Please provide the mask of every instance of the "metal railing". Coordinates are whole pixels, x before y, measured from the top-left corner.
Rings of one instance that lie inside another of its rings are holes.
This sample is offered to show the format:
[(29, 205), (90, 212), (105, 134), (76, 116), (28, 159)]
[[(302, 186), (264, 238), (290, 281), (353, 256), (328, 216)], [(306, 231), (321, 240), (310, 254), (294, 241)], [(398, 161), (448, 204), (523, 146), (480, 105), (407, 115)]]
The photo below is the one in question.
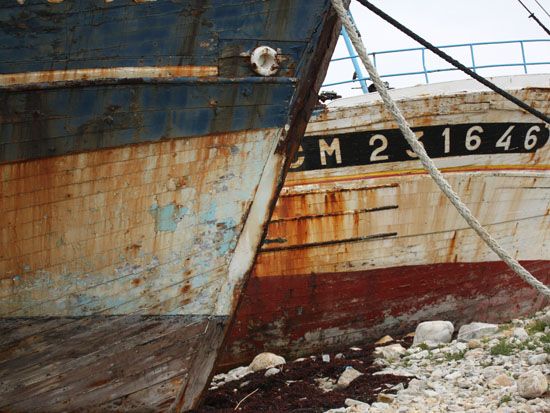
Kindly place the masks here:
[[(480, 69), (485, 69), (503, 67), (523, 67), (524, 74), (528, 74), (528, 67), (540, 65), (550, 65), (550, 61), (530, 61), (526, 59), (525, 44), (530, 43), (548, 43), (550, 49), (550, 39), (531, 39), (529, 40), (518, 40), (487, 42), (470, 43), (438, 46), (439, 49), (465, 48), (469, 48), (471, 62), (469, 68), (475, 72)], [(502, 63), (481, 65), (477, 65), (474, 51), (477, 46), (499, 45), (505, 44), (518, 44), (521, 54), (521, 61), (514, 63)], [(429, 74), (442, 72), (459, 71), (456, 67), (440, 68), (435, 68), (431, 69), (427, 67), (426, 58), (426, 53), (427, 49), (423, 47), (400, 49), (369, 53), (374, 65), (377, 66), (377, 57), (383, 55), (398, 54), (408, 52), (419, 52), (422, 64), (422, 70), (396, 73), (382, 73), (380, 77), (385, 78), (418, 75), (423, 75), (426, 83), (430, 83)], [(363, 86), (365, 81), (370, 80), (370, 78), (361, 76), (355, 79), (324, 84), (323, 87), (327, 87), (358, 82)], [(332, 59), (331, 62), (346, 60), (352, 60), (356, 66), (358, 56), (355, 53), (350, 56)], [(342, 36), (347, 39), (347, 33), (343, 31)]]

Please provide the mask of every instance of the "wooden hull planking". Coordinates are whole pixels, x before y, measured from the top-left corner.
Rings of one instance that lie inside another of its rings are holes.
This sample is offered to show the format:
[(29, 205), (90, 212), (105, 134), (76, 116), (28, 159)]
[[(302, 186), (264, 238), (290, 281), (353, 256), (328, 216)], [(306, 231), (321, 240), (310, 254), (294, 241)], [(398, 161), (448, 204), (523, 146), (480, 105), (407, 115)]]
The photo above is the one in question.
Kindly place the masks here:
[[(311, 2), (257, 1), (229, 5), (222, 1), (94, 2), (45, 2), (32, 0), (0, 9), (0, 105), (0, 291), (0, 411), (184, 411), (196, 406), (206, 385), (289, 166), (316, 99), (339, 29), (328, 0)], [(250, 67), (250, 50), (266, 44), (278, 51), (279, 71), (272, 77), (257, 76)]]

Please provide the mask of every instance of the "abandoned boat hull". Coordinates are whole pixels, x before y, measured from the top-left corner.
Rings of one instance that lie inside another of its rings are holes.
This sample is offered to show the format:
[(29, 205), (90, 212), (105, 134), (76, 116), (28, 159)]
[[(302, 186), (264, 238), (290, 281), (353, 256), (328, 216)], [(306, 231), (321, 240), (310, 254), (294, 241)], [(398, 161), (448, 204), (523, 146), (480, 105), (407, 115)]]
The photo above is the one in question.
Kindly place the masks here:
[[(473, 320), (497, 322), (529, 313), (548, 303), (495, 256), (468, 226), (414, 158), (379, 98), (373, 95), (336, 101), (313, 118), (279, 200), (266, 237), (230, 332), (220, 367), (242, 363), (260, 351), (272, 351), (294, 357), (344, 345), (354, 345), (388, 334), (406, 333), (423, 320), (448, 319), (459, 325)], [(550, 282), (550, 146), (547, 126), (500, 97), (466, 80), (392, 91), (411, 126), (459, 196), (507, 251), (544, 283)], [(544, 113), (550, 113), (550, 76), (544, 75), (495, 79), (504, 88)]]
[[(0, 288), (0, 411), (145, 410), (187, 410), (196, 405), (209, 376), (242, 287), (248, 274), (292, 155), (305, 128), (339, 31), (328, 0), (311, 2), (255, 1), (230, 5), (223, 1), (59, 2), (28, 1), (1, 7), (0, 139)], [(256, 74), (250, 62), (250, 51), (269, 45), (277, 55), (277, 71), (266, 76)]]

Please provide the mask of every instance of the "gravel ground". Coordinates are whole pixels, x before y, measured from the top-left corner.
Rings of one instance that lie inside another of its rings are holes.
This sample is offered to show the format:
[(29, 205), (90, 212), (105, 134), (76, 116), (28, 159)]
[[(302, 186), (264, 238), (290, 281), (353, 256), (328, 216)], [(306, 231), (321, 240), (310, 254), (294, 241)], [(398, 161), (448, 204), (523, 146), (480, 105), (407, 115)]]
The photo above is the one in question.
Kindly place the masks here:
[(251, 364), (214, 377), (201, 408), (194, 412), (276, 412), (387, 413), (438, 412), (521, 413), (550, 412), (550, 395), (548, 390), (550, 350), (550, 307), (529, 318), (499, 325), (473, 324), (456, 331), (450, 323), (425, 323), (417, 328), (413, 346), (413, 334), (396, 339), (387, 337), (379, 342), (345, 349), (332, 353), (320, 354), (284, 363), (284, 359), (269, 353), (260, 354)]

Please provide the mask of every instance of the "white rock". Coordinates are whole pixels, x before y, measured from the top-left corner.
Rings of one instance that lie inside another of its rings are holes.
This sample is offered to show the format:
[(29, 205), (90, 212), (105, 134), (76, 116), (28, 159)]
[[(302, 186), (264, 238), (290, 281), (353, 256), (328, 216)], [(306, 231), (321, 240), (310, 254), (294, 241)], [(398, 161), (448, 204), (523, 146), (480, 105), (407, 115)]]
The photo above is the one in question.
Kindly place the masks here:
[(233, 381), (238, 380), (247, 375), (251, 373), (252, 373), (252, 371), (249, 367), (245, 366), (241, 366), (236, 368), (229, 371), (225, 374), (225, 382)]
[(272, 368), (267, 369), (264, 375), (265, 377), (269, 377), (278, 374), (281, 370), (275, 367), (270, 367)]
[(489, 366), (484, 368), (483, 368), (481, 372), (482, 375), (485, 379), (490, 380), (493, 378), (505, 373), (505, 371), (503, 367), (497, 366)]
[(423, 350), (421, 351), (416, 353), (410, 356), (411, 359), (418, 360), (422, 359), (428, 356), (429, 354), (428, 350)]
[(344, 354), (343, 353), (339, 353), (335, 355), (335, 359), (341, 359), (345, 358)]
[(333, 390), (335, 386), (335, 380), (325, 377), (321, 377), (323, 378), (317, 378), (313, 380), (317, 383), (317, 387), (321, 389), (324, 392), (328, 392)]
[(529, 339), (529, 336), (525, 329), (522, 327), (518, 327), (514, 329), (512, 334), (513, 336), (521, 341), (525, 341), (525, 340)]
[(374, 372), (373, 375), (384, 375), (389, 374), (397, 376), (408, 377), (415, 377), (415, 374), (408, 370), (404, 369), (396, 368), (397, 369), (388, 368), (377, 372)]
[(346, 413), (369, 413), (370, 409), (370, 407), (368, 404), (364, 404), (362, 405), (355, 405), (351, 406), (346, 409)]
[(548, 387), (548, 383), (546, 377), (542, 372), (538, 371), (529, 371), (519, 376), (517, 383), (518, 385), (518, 392), (520, 396), (529, 399), (539, 397), (543, 395), (547, 391)]
[(445, 376), (444, 377), (445, 380), (455, 380), (463, 376), (461, 371), (455, 371), (451, 373), (450, 373)]
[(286, 363), (284, 358), (275, 354), (269, 352), (265, 352), (257, 355), (253, 360), (248, 367), (255, 372)]
[(436, 398), (440, 396), (439, 393), (433, 390), (425, 390), (423, 391), (426, 396)]
[(371, 410), (368, 412), (378, 413), (382, 413), (391, 412), (395, 411), (388, 404), (379, 402), (375, 402), (371, 404)]
[(330, 409), (324, 412), (325, 413), (346, 413), (346, 408), (343, 407), (341, 408)]
[(476, 339), (484, 337), (490, 336), (498, 332), (499, 326), (495, 324), (482, 323), (478, 322), (473, 322), (475, 323), (466, 324), (462, 326), (459, 330), (458, 335), (458, 340), (467, 342), (472, 339)]
[(529, 365), (541, 365), (546, 363), (548, 357), (546, 353), (545, 355), (544, 353), (542, 354), (533, 355), (527, 358), (529, 359), (527, 360)]
[(388, 346), (380, 347), (376, 347), (373, 353), (375, 357), (379, 357), (383, 358), (387, 360), (397, 360), (406, 353), (406, 349), (399, 344), (393, 344)]
[(338, 379), (336, 386), (337, 388), (342, 389), (347, 388), (353, 380), (362, 375), (362, 373), (361, 373), (349, 365), (340, 376)]
[(386, 367), (390, 365), (390, 363), (389, 361), (382, 358), (378, 358), (374, 360), (373, 365), (375, 367), (382, 368)]
[(349, 398), (346, 398), (344, 404), (349, 407), (359, 405), (369, 406), (368, 403), (367, 403), (357, 400)]
[(449, 321), (427, 321), (419, 324), (416, 329), (414, 338), (413, 345), (417, 345), (421, 343), (447, 343), (451, 341), (451, 338), (454, 331), (454, 325)]
[(391, 387), (391, 390), (398, 392), (399, 391), (404, 390), (404, 384), (402, 383), (398, 383), (398, 384)]
[(515, 413), (518, 412), (514, 409), (510, 407), (505, 406), (501, 406), (494, 412), (497, 413)]
[(413, 378), (409, 383), (406, 389), (412, 392), (417, 392), (421, 391), (425, 389), (427, 385), (424, 381), (417, 379)]

